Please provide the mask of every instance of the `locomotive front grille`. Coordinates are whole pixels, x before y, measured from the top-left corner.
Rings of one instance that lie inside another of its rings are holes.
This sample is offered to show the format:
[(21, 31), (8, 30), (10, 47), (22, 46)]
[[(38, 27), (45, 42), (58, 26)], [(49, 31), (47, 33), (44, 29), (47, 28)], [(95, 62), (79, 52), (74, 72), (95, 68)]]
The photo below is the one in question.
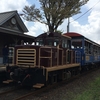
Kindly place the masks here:
[(17, 51), (16, 64), (18, 65), (31, 66), (33, 67), (36, 66), (36, 50), (34, 49), (18, 49)]

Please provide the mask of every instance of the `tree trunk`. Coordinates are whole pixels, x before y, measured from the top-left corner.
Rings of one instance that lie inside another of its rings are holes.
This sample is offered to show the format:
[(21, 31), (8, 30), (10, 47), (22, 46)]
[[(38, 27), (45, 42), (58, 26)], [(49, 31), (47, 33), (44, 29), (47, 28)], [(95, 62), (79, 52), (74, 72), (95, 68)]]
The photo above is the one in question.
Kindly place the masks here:
[(49, 32), (54, 32), (54, 27), (53, 26), (49, 26)]

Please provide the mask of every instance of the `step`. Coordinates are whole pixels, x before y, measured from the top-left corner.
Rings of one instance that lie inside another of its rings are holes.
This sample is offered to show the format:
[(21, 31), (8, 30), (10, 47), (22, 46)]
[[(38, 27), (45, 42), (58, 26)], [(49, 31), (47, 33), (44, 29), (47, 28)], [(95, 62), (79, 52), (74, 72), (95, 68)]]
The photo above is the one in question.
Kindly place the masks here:
[(40, 88), (44, 86), (44, 84), (38, 83), (32, 86), (35, 88)]
[(8, 84), (14, 81), (12, 80), (5, 80), (7, 81), (4, 81), (2, 82)]

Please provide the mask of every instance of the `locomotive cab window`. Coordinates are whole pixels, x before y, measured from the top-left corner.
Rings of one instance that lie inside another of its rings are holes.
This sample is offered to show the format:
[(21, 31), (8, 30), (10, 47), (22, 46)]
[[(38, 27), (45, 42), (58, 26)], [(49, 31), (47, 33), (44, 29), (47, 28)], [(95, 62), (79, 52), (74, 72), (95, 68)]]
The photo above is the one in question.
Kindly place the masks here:
[(47, 38), (45, 39), (37, 39), (35, 42), (36, 45), (42, 46), (46, 45), (51, 46), (56, 46), (61, 42), (58, 42), (62, 40), (58, 39), (52, 38)]
[(46, 45), (52, 46), (53, 44), (53, 39), (48, 39), (47, 37), (46, 41)]
[(39, 44), (41, 47), (43, 45), (43, 41), (44, 40), (40, 39)]
[(71, 41), (70, 37), (65, 36), (60, 34), (61, 33), (51, 33), (47, 34), (45, 33), (43, 34), (38, 36), (35, 41), (35, 45), (43, 46), (47, 45), (48, 46), (53, 46), (57, 47), (59, 44), (60, 47), (67, 48), (71, 48)]
[(57, 46), (58, 45), (60, 40), (58, 39), (54, 39), (54, 46)]
[[(66, 44), (70, 42), (67, 42), (68, 41), (64, 39), (63, 41), (62, 39), (62, 46), (63, 48), (67, 48), (68, 46), (68, 44)], [(69, 44), (69, 45), (70, 45), (71, 44)]]
[(44, 44), (42, 39), (38, 39), (33, 43), (36, 45), (43, 46)]
[(47, 38), (46, 41), (46, 45), (51, 46), (57, 46), (57, 41), (56, 40), (52, 38), (53, 39), (49, 38), (51, 39)]

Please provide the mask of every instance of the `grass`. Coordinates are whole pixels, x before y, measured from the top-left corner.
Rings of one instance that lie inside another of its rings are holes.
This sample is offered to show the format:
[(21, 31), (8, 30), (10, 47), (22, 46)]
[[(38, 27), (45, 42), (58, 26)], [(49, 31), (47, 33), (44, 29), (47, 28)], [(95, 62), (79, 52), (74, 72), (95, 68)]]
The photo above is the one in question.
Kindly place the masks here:
[(81, 93), (80, 93), (73, 97), (75, 98), (72, 100), (100, 100), (100, 77), (99, 77), (95, 79), (92, 83), (88, 84), (87, 89), (86, 89)]
[[(62, 100), (96, 100), (100, 100), (100, 76), (99, 76), (93, 80), (92, 83), (87, 84), (86, 88), (82, 91), (79, 93), (78, 91), (76, 94), (74, 90), (73, 92), (71, 91), (66, 95), (67, 94), (64, 95)], [(82, 88), (81, 86), (80, 89)], [(67, 98), (68, 99), (66, 99), (66, 98)]]
[(70, 93), (71, 99), (69, 100), (100, 100), (100, 77), (97, 77), (93, 82), (88, 84), (86, 89), (82, 92), (77, 94), (73, 92)]

